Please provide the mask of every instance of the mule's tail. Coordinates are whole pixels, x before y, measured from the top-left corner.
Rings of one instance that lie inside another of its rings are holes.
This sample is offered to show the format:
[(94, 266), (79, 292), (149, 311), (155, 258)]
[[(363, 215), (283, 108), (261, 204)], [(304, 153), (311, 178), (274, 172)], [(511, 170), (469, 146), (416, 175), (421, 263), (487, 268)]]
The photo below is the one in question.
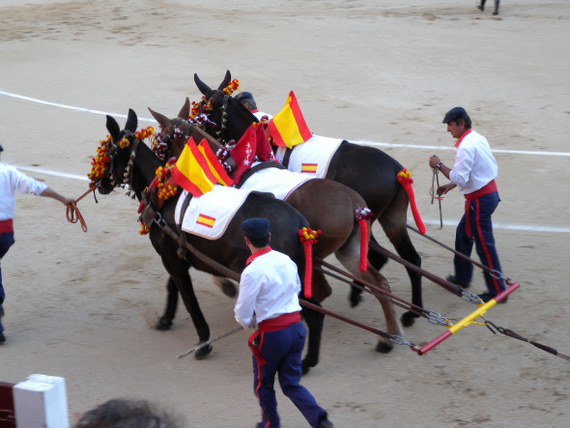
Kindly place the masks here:
[(425, 234), (426, 230), (425, 226), (421, 218), (418, 210), (416, 205), (414, 192), (412, 186), (413, 180), (411, 177), (411, 173), (408, 169), (404, 169), (397, 173), (397, 177), (398, 181), (403, 187), (407, 194), (414, 219), (420, 234)]
[(355, 218), (359, 226), (360, 230), (360, 269), (362, 272), (366, 272), (367, 268), (368, 237), (368, 219), (373, 218), (373, 213), (367, 206), (362, 208), (357, 208), (355, 211)]

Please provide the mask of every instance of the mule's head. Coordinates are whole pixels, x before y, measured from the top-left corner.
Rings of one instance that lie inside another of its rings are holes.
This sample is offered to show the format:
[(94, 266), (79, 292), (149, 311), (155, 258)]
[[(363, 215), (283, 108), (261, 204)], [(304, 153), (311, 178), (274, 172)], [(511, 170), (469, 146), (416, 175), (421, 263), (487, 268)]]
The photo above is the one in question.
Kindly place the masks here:
[(241, 102), (224, 92), (224, 88), (226, 88), (231, 81), (231, 75), (228, 69), (224, 79), (217, 89), (212, 89), (206, 84), (200, 80), (197, 74), (194, 75), (194, 80), (199, 90), (204, 96), (202, 103), (203, 112), (207, 114), (210, 121), (205, 127), (206, 132), (214, 136), (224, 144), (232, 140), (238, 141), (252, 123), (257, 122), (257, 120)]
[(150, 113), (158, 122), (160, 129), (159, 133), (155, 137), (155, 144), (153, 150), (157, 156), (163, 160), (166, 160), (173, 156), (178, 158), (190, 134), (191, 125), (188, 119), (190, 112), (190, 100), (187, 98), (176, 118), (170, 119), (164, 115), (149, 108)]
[(106, 126), (110, 136), (105, 140), (101, 142), (96, 155), (92, 161), (92, 169), (89, 175), (93, 183), (100, 193), (107, 194), (111, 192), (114, 188), (124, 184), (128, 184), (132, 171), (129, 171), (129, 164), (135, 141), (135, 132), (138, 120), (135, 112), (130, 108), (125, 129), (121, 130), (116, 120), (107, 114)]

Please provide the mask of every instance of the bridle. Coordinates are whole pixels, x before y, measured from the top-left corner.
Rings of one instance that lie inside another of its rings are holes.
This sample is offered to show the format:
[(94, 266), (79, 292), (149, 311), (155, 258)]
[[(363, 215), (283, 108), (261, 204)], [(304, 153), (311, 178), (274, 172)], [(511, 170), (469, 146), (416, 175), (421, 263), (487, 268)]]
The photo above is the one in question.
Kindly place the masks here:
[[(109, 160), (107, 172), (105, 176), (100, 178), (96, 183), (96, 187), (101, 187), (101, 180), (105, 177), (109, 178), (112, 187), (114, 188), (123, 186), (127, 188), (127, 195), (131, 195), (133, 188), (133, 180), (134, 164), (139, 141), (134, 135), (134, 133), (128, 130), (123, 130), (123, 137), (120, 141), (126, 138), (128, 141), (131, 149), (128, 161), (123, 174), (122, 180), (118, 180), (115, 168), (115, 158), (120, 150), (119, 143), (115, 143), (111, 137), (107, 143), (107, 150), (106, 154)], [(133, 193), (132, 195), (133, 199), (135, 196)]]

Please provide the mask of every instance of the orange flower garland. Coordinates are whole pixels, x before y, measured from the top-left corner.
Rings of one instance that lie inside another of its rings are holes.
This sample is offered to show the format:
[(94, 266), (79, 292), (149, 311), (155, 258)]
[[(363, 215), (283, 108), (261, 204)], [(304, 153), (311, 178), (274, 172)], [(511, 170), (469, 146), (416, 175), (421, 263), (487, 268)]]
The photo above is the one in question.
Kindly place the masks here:
[(238, 79), (233, 79), (223, 90), (224, 93), (231, 96), (239, 87), (240, 84)]
[[(163, 166), (158, 167), (155, 172), (155, 177), (149, 186), (145, 189), (145, 193), (149, 195), (152, 189), (157, 188), (158, 206), (158, 210), (166, 200), (176, 195), (178, 190), (178, 186), (173, 185), (173, 181), (171, 177), (171, 169), (175, 166), (177, 159), (173, 157), (171, 157), (163, 168)], [(140, 221), (141, 227), (138, 234), (142, 235), (149, 234), (149, 228), (142, 220)], [(138, 212), (140, 213), (144, 207), (144, 203), (142, 200)]]
[(164, 167), (158, 167), (155, 173), (156, 174), (157, 184), (158, 189), (157, 194), (158, 198), (164, 201), (176, 195), (178, 190), (178, 186), (173, 186), (169, 183), (167, 183), (167, 179), (170, 178), (171, 169), (175, 166), (177, 158), (172, 157), (167, 163)]
[[(208, 112), (212, 111), (211, 99), (206, 102), (205, 96), (202, 96), (201, 101), (197, 102), (192, 101), (191, 106), (190, 112), (189, 119), (192, 120), (196, 118), (204, 112)], [(231, 96), (239, 87), (240, 84), (238, 79), (233, 79), (226, 87), (222, 89), (224, 93)]]
[(135, 132), (135, 138), (139, 140), (143, 140), (150, 137), (154, 135), (155, 132), (153, 127), (149, 126), (148, 127)]
[(92, 159), (91, 163), (92, 167), (90, 173), (87, 175), (90, 180), (92, 185), (98, 180), (102, 178), (107, 174), (109, 166), (109, 157), (107, 156), (108, 146), (111, 140), (111, 136), (107, 136), (106, 140), (101, 140), (96, 152), (96, 156)]

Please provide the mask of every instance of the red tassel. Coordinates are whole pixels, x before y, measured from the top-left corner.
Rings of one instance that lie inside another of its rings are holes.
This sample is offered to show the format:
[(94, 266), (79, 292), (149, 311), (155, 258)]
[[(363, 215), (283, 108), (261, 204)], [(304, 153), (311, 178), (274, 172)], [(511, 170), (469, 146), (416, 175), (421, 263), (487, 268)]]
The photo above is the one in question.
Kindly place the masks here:
[(415, 195), (412, 186), (413, 180), (411, 177), (411, 173), (406, 169), (404, 169), (397, 174), (397, 178), (399, 182), (402, 186), (406, 192), (409, 200), (414, 220), (418, 228), (419, 234), (425, 234), (426, 230), (425, 226), (420, 216), (416, 203), (415, 199)]
[(367, 269), (367, 259), (368, 241), (367, 236), (368, 238), (367, 227), (367, 219), (361, 219), (357, 221), (360, 228), (360, 270), (365, 273)]
[(305, 254), (305, 265), (304, 288), (304, 294), (307, 299), (312, 299), (312, 245), (311, 241), (304, 241), (303, 246)]
[(307, 299), (312, 299), (312, 244), (317, 242), (317, 237), (321, 234), (321, 230), (313, 230), (309, 228), (304, 227), (298, 231), (300, 241), (303, 245), (305, 256), (305, 267), (304, 290), (304, 294)]

